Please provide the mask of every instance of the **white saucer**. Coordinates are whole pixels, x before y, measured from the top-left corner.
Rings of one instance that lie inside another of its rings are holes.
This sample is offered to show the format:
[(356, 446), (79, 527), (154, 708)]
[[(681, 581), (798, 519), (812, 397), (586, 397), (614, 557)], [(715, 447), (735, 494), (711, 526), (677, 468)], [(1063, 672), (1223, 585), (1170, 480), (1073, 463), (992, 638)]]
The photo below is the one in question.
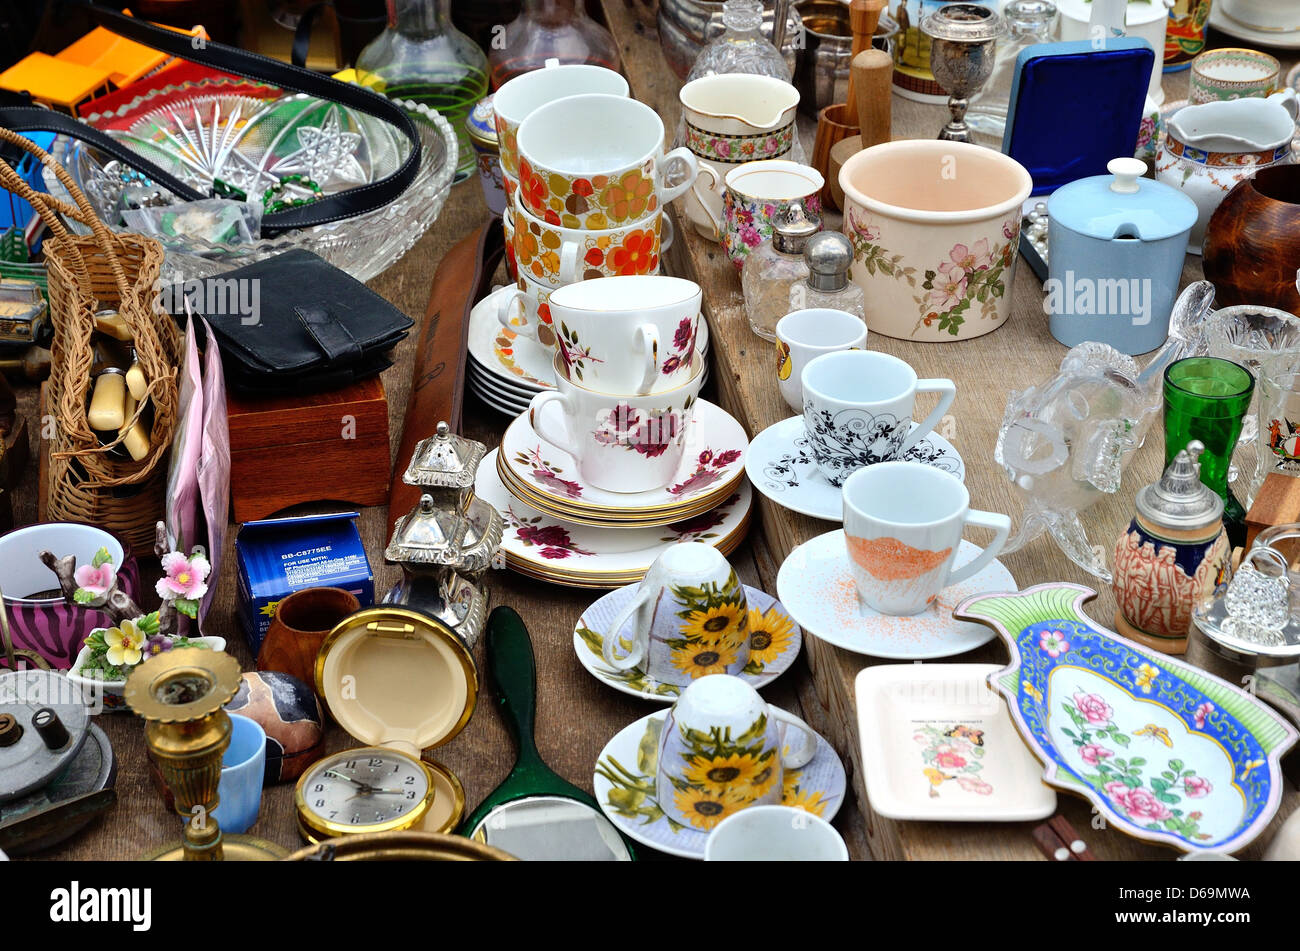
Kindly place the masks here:
[[(585, 610), (575, 626), (574, 649), (580, 662), (587, 671), (603, 683), (624, 693), (644, 699), (666, 703), (672, 703), (683, 688), (673, 684), (661, 683), (640, 669), (617, 671), (607, 666), (603, 659), (603, 641), (613, 620), (640, 588), (634, 584), (619, 588), (602, 597)], [(788, 670), (798, 655), (802, 642), (802, 631), (778, 600), (762, 591), (746, 585), (745, 590), (750, 621), (751, 643), (751, 661), (738, 676), (757, 689), (763, 687)], [(754, 637), (765, 633), (769, 625), (774, 627), (767, 639), (768, 658), (766, 662), (752, 653), (761, 645), (754, 645)]]
[[(593, 779), (595, 797), (606, 815), (623, 834), (655, 850), (683, 858), (702, 859), (709, 831), (686, 826), (668, 819), (656, 801), (656, 763), (659, 732), (669, 711), (661, 710), (635, 721), (613, 737), (600, 753)], [(846, 784), (844, 767), (830, 744), (818, 735), (818, 748), (813, 760), (800, 770), (785, 770), (783, 804), (802, 808), (829, 821), (835, 816), (844, 800)]]
[(1228, 35), (1256, 46), (1271, 47), (1275, 49), (1300, 49), (1300, 30), (1285, 32), (1265, 31), (1254, 29), (1227, 17), (1217, 5), (1211, 5), (1208, 25)]
[[(794, 512), (833, 522), (842, 522), (842, 489), (830, 484), (817, 467), (808, 444), (803, 416), (795, 416), (770, 426), (755, 437), (746, 453), (746, 472), (755, 488), (777, 504)], [(939, 435), (932, 433), (920, 441), (901, 458), (929, 464), (964, 480), (964, 462), (955, 448)]]
[[(778, 597), (805, 632), (844, 649), (874, 657), (899, 660), (926, 660), (960, 655), (993, 640), (997, 633), (989, 626), (952, 618), (953, 608), (967, 597), (990, 592), (1013, 592), (1019, 589), (1009, 571), (996, 559), (969, 580), (947, 588), (920, 614), (904, 617), (882, 615), (860, 605), (850, 570), (844, 531), (838, 530), (817, 537), (795, 549), (780, 567), (777, 582)], [(963, 538), (956, 560), (957, 566), (969, 562), (983, 550)]]

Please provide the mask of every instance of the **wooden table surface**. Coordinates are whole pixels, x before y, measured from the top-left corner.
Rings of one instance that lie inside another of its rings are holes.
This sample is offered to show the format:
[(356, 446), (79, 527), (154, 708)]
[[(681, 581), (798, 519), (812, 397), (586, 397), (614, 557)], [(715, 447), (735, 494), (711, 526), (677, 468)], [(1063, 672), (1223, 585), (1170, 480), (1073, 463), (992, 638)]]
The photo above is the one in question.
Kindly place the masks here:
[[(852, 682), (858, 670), (875, 661), (806, 637), (804, 654), (790, 672), (763, 691), (767, 699), (800, 715), (834, 743), (850, 775), (850, 793), (835, 822), (855, 859), (1031, 859), (1040, 857), (1029, 838), (1030, 824), (899, 823), (874, 815), (862, 792)], [(1048, 334), (1038, 286), (1022, 264), (1014, 284), (1012, 320), (990, 336), (954, 345), (915, 345), (873, 336), (869, 346), (907, 359), (922, 376), (947, 376), (957, 382), (955, 445), (962, 451), (974, 506), (1019, 515), (1019, 505), (991, 453), (1009, 387), (1019, 388), (1046, 377), (1064, 351)], [(600, 685), (583, 670), (572, 651), (572, 625), (594, 595), (501, 572), (488, 574), (493, 605), (509, 604), (521, 613), (532, 635), (538, 667), (538, 745), (545, 759), (565, 778), (590, 791), (594, 764), (605, 742), (624, 726), (655, 708)], [(773, 384), (769, 344), (751, 334), (744, 317), (739, 282), (721, 250), (695, 235), (680, 218), (668, 269), (703, 285), (715, 360), (711, 395), (739, 417), (752, 435), (789, 414)], [(180, 819), (165, 811), (148, 778), (142, 723), (126, 713), (99, 716), (118, 758), (117, 803), (107, 815), (63, 846), (35, 857), (43, 859), (130, 859), (180, 834)], [(424, 313), (432, 277), (444, 252), (488, 217), (476, 179), (454, 186), (438, 220), (406, 256), (369, 285), (416, 320)], [(480, 645), (475, 654), (486, 686), (468, 728), (435, 754), (462, 779), (470, 809), (504, 777), (513, 763), (514, 747), (489, 697), (492, 688)], [(623, 0), (604, 0), (606, 18), (621, 48), (633, 95), (658, 109), (669, 131), (676, 126), (678, 82), (664, 63), (651, 18)], [(749, 539), (731, 558), (745, 582), (774, 592), (776, 570), (791, 548), (835, 526), (794, 515), (762, 499)], [(1093, 510), (1088, 530), (1107, 547), (1129, 518), (1132, 492), (1157, 474), (1161, 441), (1158, 437), (1137, 457), (1120, 494)], [(216, 602), (204, 629), (222, 636), (246, 670), (254, 666), (235, 613), (233, 526), (223, 553)], [(1060, 808), (1101, 858), (1172, 858), (1172, 854), (1109, 831), (1092, 831), (1089, 804), (1063, 795)], [(1053, 580), (1090, 581), (1045, 538), (1005, 560), (1021, 585)], [(250, 832), (291, 849), (299, 848), (290, 783), (264, 790), (261, 816)], [(388, 589), (399, 572), (381, 561), (387, 540), (385, 508), (366, 508), (358, 524), (375, 572), (377, 593)], [(409, 387), (415, 332), (396, 350), (396, 365), (385, 373), (394, 450)], [(893, 98), (894, 137), (929, 137), (941, 126), (945, 110)], [(465, 407), (463, 433), (494, 447), (507, 419), (469, 395)], [(35, 466), (14, 495), (18, 524), (36, 521)], [(1004, 649), (992, 644), (952, 662), (1006, 662)], [(327, 733), (327, 753), (356, 744), (332, 723)], [(1105, 591), (1089, 610), (1103, 624), (1114, 610), (1113, 597)], [(36, 389), (20, 387), (20, 411), (36, 420)], [(1170, 99), (1185, 97), (1186, 72), (1167, 80)], [(1298, 804), (1294, 784), (1290, 784), (1275, 826)], [(1186, 280), (1200, 277), (1197, 262), (1189, 258)], [(338, 506), (303, 506), (289, 513), (326, 510)], [(32, 425), (34, 454), (40, 427)]]

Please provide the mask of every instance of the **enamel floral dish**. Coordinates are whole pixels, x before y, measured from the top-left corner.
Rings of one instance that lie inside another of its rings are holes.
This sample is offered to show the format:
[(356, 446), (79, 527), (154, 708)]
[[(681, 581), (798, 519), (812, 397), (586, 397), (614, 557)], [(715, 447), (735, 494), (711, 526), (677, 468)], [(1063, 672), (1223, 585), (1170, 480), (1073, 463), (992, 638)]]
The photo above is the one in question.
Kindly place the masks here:
[(614, 588), (639, 581), (656, 558), (673, 543), (694, 541), (705, 542), (727, 555), (738, 546), (746, 534), (753, 494), (744, 482), (715, 508), (698, 516), (665, 526), (647, 528), (589, 527), (550, 518), (511, 495), (499, 477), (494, 457), (499, 450), (492, 450), (478, 467), (475, 494), (499, 510), (506, 524), (500, 548), (509, 567), (531, 577), (579, 587)]
[(1000, 669), (994, 664), (927, 664), (917, 665), (882, 665), (862, 669), (854, 682), (866, 794), (874, 812), (893, 819), (943, 821), (1024, 821), (1047, 818), (1056, 811), (1056, 793), (1041, 781), (1041, 767), (1019, 735), (1003, 702), (985, 683), (989, 675)]
[(1284, 787), (1279, 759), (1298, 739), (1295, 730), (1278, 714), (1251, 695), (1187, 663), (1140, 646), (1094, 624), (1081, 609), (1096, 593), (1080, 585), (1057, 583), (1034, 586), (1017, 594), (983, 594), (967, 599), (954, 610), (955, 615), (989, 625), (1005, 640), (1013, 657), (1010, 666), (989, 676), (989, 683), (1005, 697), (1016, 726), (1044, 767), (1044, 781), (1089, 799), (1108, 823), (1135, 837), (1189, 852), (1236, 852), (1250, 843), (1266, 826), (1277, 810)]
[[(1017, 584), (1007, 569), (996, 558), (973, 577), (944, 589), (924, 611), (912, 616), (885, 616), (859, 603), (843, 530), (838, 530), (817, 537), (796, 548), (780, 567), (777, 580), (777, 597), (806, 632), (835, 646), (874, 657), (915, 661), (957, 656), (991, 641), (997, 635), (981, 624), (955, 619), (952, 615), (953, 606), (976, 593), (1013, 590)], [(955, 563), (964, 565), (978, 555), (982, 548), (963, 538)]]
[[(593, 780), (595, 797), (603, 811), (625, 836), (659, 851), (682, 858), (702, 859), (709, 832), (721, 821), (741, 808), (729, 802), (722, 811), (702, 815), (688, 826), (667, 817), (658, 803), (656, 785), (659, 735), (669, 711), (663, 710), (639, 719), (616, 734), (600, 753)], [(804, 768), (783, 770), (781, 804), (805, 810), (829, 821), (834, 817), (845, 799), (846, 775), (842, 763), (828, 742), (818, 735), (817, 754)]]
[[(539, 438), (525, 413), (509, 426), (502, 438), (497, 464), (503, 482), (535, 507), (557, 517), (578, 521), (589, 519), (646, 527), (656, 524), (667, 524), (711, 509), (735, 491), (744, 478), (744, 451), (749, 442), (740, 423), (724, 410), (705, 400), (698, 400), (684, 436), (686, 448), (679, 467), (666, 487), (624, 494), (595, 487), (583, 479), (573, 456)], [(561, 415), (560, 405), (542, 406), (541, 414)]]
[[(603, 641), (610, 634), (609, 626), (637, 591), (637, 585), (628, 585), (611, 592), (588, 607), (575, 626), (574, 649), (582, 666), (601, 682), (624, 693), (649, 700), (671, 703), (684, 688), (657, 680), (640, 668), (624, 671), (613, 670), (603, 660)], [(745, 585), (750, 637), (750, 660), (738, 675), (756, 689), (763, 687), (788, 670), (798, 655), (802, 642), (802, 631), (778, 600), (758, 589)], [(693, 677), (727, 672), (717, 653), (705, 654), (690, 648), (689, 638), (685, 637), (682, 649), (674, 652), (674, 662)]]
[[(840, 488), (830, 483), (817, 466), (809, 445), (803, 417), (797, 415), (770, 426), (755, 437), (746, 452), (746, 471), (750, 480), (760, 493), (790, 511), (833, 522), (842, 522), (842, 494)], [(943, 470), (964, 481), (964, 462), (954, 447), (938, 434), (932, 433), (919, 441), (900, 458), (906, 461), (921, 462)]]

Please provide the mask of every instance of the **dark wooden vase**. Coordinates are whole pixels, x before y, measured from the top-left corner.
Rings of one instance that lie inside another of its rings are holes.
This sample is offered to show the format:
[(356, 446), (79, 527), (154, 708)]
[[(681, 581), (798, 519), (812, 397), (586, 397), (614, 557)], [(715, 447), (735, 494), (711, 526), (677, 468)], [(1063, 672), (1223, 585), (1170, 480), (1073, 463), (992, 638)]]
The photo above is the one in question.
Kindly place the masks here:
[(1208, 224), (1203, 247), (1204, 276), (1216, 287), (1216, 307), (1239, 305), (1264, 305), (1300, 315), (1300, 293), (1296, 288), (1297, 270), (1300, 266), (1300, 165), (1276, 165), (1259, 171), (1254, 177), (1239, 182), (1216, 209)]
[(279, 602), (257, 658), (257, 669), (265, 671), (278, 671), (290, 674), (315, 688), (315, 661), (322, 643), (331, 630), (342, 620), (361, 609), (358, 598), (341, 588), (319, 587), (304, 589), (293, 593)]

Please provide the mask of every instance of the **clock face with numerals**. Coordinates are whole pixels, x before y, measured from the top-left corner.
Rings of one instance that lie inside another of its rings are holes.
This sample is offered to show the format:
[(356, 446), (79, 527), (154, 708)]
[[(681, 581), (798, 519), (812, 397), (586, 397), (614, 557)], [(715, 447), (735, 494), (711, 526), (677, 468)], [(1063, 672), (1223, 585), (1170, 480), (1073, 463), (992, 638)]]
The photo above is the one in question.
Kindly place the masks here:
[(318, 761), (301, 778), (296, 788), (295, 798), (301, 822), (314, 833), (327, 836), (378, 832), (409, 828), (418, 825), (432, 804), (435, 790), (427, 769), (421, 762), (400, 752), (381, 748), (369, 747), (343, 751)]

